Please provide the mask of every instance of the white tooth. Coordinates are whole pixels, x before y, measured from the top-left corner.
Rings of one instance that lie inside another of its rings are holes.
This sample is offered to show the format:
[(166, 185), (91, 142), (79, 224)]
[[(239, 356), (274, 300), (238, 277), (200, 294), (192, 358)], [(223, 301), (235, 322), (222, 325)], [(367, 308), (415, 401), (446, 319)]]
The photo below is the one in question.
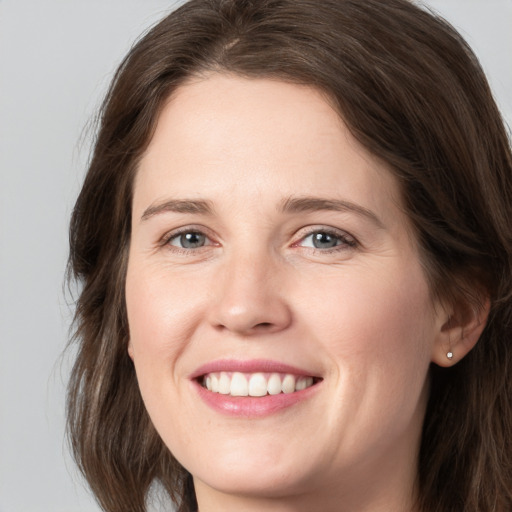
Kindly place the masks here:
[(211, 377), (208, 375), (205, 380), (205, 385), (207, 389), (211, 391), (212, 389)]
[(307, 377), (306, 380), (306, 387), (311, 387), (313, 384), (313, 377)]
[(268, 381), (267, 388), (268, 393), (271, 395), (276, 395), (280, 393), (281, 393), (282, 388), (281, 381), (279, 374), (273, 373), (270, 377)]
[(267, 381), (263, 373), (256, 373), (251, 376), (249, 383), (249, 392), (248, 390), (249, 395), (254, 397), (265, 396), (267, 393)]
[(298, 391), (304, 390), (307, 386), (306, 378), (304, 377), (299, 377), (296, 382), (295, 386), (295, 390)]
[(231, 385), (230, 379), (227, 373), (225, 372), (221, 372), (220, 375), (218, 388), (218, 392), (222, 394), (229, 394), (230, 392), (230, 383)]
[(216, 374), (212, 374), (211, 377), (211, 391), (216, 393), (219, 392), (219, 380), (217, 375)]
[(231, 380), (230, 393), (233, 396), (248, 396), (249, 392), (247, 380), (243, 374), (239, 372), (235, 372), (232, 376)]
[(292, 374), (287, 374), (284, 378), (282, 384), (282, 389), (283, 393), (293, 393), (295, 389), (295, 378)]

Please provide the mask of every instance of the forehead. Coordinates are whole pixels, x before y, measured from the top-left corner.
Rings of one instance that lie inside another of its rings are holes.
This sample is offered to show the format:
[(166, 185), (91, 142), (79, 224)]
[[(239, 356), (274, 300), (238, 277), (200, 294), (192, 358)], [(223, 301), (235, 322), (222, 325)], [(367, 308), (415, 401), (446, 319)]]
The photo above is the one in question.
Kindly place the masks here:
[(303, 155), (309, 152), (313, 158), (312, 149), (319, 150), (315, 145), (321, 138), (325, 146), (328, 139), (344, 137), (348, 141), (348, 133), (342, 120), (330, 105), (325, 94), (312, 87), (268, 79), (246, 79), (235, 75), (212, 74), (192, 79), (176, 89), (164, 106), (157, 122), (156, 130), (147, 150), (144, 160), (161, 151), (163, 144), (175, 150), (184, 145), (201, 143), (196, 149), (202, 152), (190, 156), (200, 156), (204, 153), (211, 154), (228, 150), (231, 157), (236, 157), (238, 153), (248, 152), (252, 149), (265, 149), (267, 153), (276, 155), (276, 146), (285, 144), (290, 158), (300, 150), (297, 142), (306, 142), (307, 146), (301, 146)]
[(166, 103), (159, 117), (154, 135), (140, 163), (135, 189), (134, 207), (141, 201), (149, 203), (167, 195), (180, 197), (206, 193), (214, 199), (216, 192), (225, 196), (228, 189), (248, 205), (256, 197), (274, 196), (277, 202), (284, 196), (315, 194), (325, 198), (334, 195), (349, 195), (348, 199), (385, 210), (392, 203), (399, 202), (398, 185), (388, 169), (357, 142), (324, 94), (314, 88), (268, 79), (247, 79), (235, 76), (216, 74), (193, 80), (177, 89)]

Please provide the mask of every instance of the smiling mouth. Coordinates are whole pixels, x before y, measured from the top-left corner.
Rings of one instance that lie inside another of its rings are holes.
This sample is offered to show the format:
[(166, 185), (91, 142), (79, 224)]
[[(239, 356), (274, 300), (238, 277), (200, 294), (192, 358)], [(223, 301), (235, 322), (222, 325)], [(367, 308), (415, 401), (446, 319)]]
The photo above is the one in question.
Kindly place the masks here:
[(322, 379), (310, 376), (298, 376), (287, 373), (265, 373), (261, 372), (253, 373), (231, 372), (222, 371), (220, 372), (213, 372), (202, 375), (198, 380), (202, 387), (211, 392), (236, 397), (262, 397), (272, 395), (289, 394), (301, 391), (311, 387)]

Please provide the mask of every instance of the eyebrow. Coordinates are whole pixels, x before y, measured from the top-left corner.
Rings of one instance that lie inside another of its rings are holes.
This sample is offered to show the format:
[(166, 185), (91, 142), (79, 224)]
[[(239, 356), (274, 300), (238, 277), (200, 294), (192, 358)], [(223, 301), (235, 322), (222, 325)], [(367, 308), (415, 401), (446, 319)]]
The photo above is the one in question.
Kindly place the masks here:
[(175, 200), (171, 199), (159, 204), (149, 206), (144, 212), (141, 217), (141, 221), (147, 220), (153, 216), (167, 212), (185, 213), (211, 215), (213, 212), (213, 207), (209, 201), (199, 200), (187, 200), (189, 199)]
[(374, 212), (360, 205), (348, 201), (336, 199), (329, 199), (305, 196), (303, 197), (291, 197), (283, 201), (281, 208), (284, 213), (295, 213), (321, 211), (324, 210), (342, 212), (351, 212), (368, 219), (382, 229), (386, 227)]
[[(323, 211), (351, 212), (367, 218), (383, 230), (384, 225), (375, 213), (364, 207), (348, 201), (336, 199), (329, 199), (305, 196), (303, 197), (290, 197), (284, 200), (281, 205), (281, 211), (285, 213), (297, 213)], [(141, 217), (141, 221), (147, 220), (159, 214), (169, 212), (210, 215), (214, 214), (211, 202), (203, 200), (177, 199), (171, 199), (159, 204), (149, 206), (144, 212)]]

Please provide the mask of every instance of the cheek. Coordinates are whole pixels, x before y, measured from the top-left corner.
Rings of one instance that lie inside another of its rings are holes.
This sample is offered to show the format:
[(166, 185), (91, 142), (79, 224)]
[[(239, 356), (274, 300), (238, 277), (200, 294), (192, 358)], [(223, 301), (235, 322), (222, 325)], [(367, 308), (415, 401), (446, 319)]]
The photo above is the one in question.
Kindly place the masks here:
[(330, 317), (339, 319), (325, 338), (330, 340), (329, 350), (339, 366), (340, 384), (338, 396), (340, 410), (350, 402), (354, 425), (359, 425), (358, 431), (353, 432), (354, 439), (369, 444), (368, 440), (360, 439), (369, 433), (361, 425), (367, 425), (370, 430), (379, 424), (379, 434), (375, 436), (375, 446), (400, 437), (412, 426), (421, 423), (423, 417), (427, 390), (426, 385), (435, 332), (428, 287), (420, 270), (413, 267), (408, 270), (374, 274), (369, 271), (347, 283), (345, 292), (339, 295), (337, 316)]
[(186, 427), (180, 428), (181, 414), (173, 417), (173, 421), (169, 421), (170, 410), (183, 410), (184, 404), (179, 385), (180, 376), (180, 357), (186, 349), (194, 328), (195, 319), (200, 309), (194, 301), (194, 295), (189, 287), (175, 279), (170, 279), (166, 272), (157, 271), (149, 266), (137, 265), (137, 261), (131, 261), (128, 267), (126, 283), (126, 299), (130, 338), (130, 354), (133, 360), (142, 397), (153, 423), (164, 439), (174, 439), (176, 432), (180, 432), (180, 444), (187, 443), (188, 431)]
[(310, 298), (309, 307), (314, 307), (317, 315), (322, 319), (317, 325), (331, 326), (328, 339), (340, 339), (347, 347), (356, 352), (387, 354), (393, 352), (398, 357), (402, 351), (413, 352), (432, 341), (434, 323), (428, 287), (419, 266), (412, 265), (408, 268), (388, 268), (382, 272), (369, 268), (361, 268), (335, 281), (323, 293)]
[(341, 385), (340, 401), (351, 399), (357, 401), (364, 395), (375, 410), (388, 408), (383, 414), (390, 414), (391, 410), (409, 410), (415, 406), (426, 381), (435, 335), (435, 328), (428, 288), (420, 267), (410, 266), (387, 268), (387, 272), (373, 271), (368, 266), (325, 285), (322, 293), (311, 294), (308, 301), (309, 316), (317, 327), (318, 337), (333, 360)]
[(128, 265), (126, 288), (126, 297), (127, 311), (130, 334), (130, 343), (135, 357), (143, 358), (148, 357), (157, 357), (166, 359), (173, 358), (181, 351), (181, 346), (191, 332), (201, 309), (197, 296), (191, 287), (165, 272), (140, 265), (135, 260)]

